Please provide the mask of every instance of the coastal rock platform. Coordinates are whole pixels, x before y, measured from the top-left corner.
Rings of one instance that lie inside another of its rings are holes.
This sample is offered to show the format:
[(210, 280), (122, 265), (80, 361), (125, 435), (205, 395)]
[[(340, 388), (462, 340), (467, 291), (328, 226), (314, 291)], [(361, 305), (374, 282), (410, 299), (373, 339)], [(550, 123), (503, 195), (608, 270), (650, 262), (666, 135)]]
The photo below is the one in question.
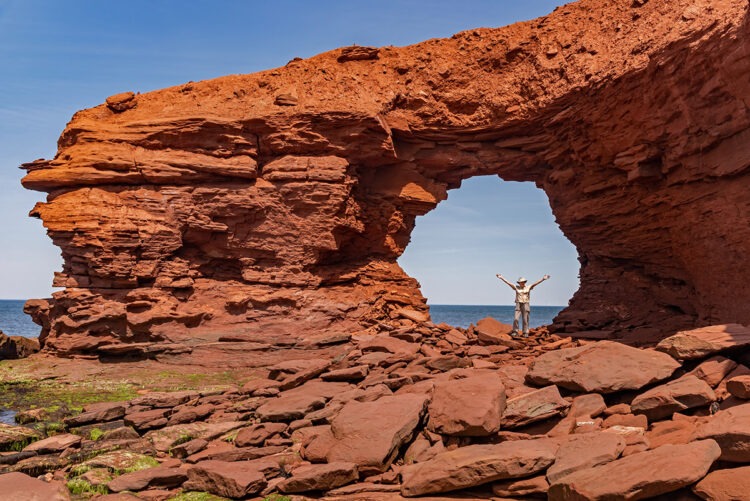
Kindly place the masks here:
[[(394, 331), (376, 344), (384, 349), (371, 352), (376, 336), (339, 342), (335, 353), (277, 347), (284, 359), (260, 364), (222, 388), (199, 388), (165, 392), (143, 390), (140, 396), (123, 401), (92, 403), (66, 416), (61, 427), (4, 426), (0, 431), (0, 485), (21, 478), (40, 492), (58, 492), (66, 484), (73, 499), (134, 500), (206, 499), (304, 500), (493, 499), (708, 499), (738, 490), (744, 481), (741, 473), (750, 463), (750, 401), (721, 390), (738, 370), (750, 371), (731, 345), (713, 358), (671, 363), (670, 369), (621, 388), (592, 389), (602, 375), (562, 374), (554, 384), (537, 383), (532, 369), (542, 360), (564, 360), (567, 354), (611, 350), (611, 341), (589, 341), (551, 334), (541, 327), (513, 348), (484, 341), (474, 328), (461, 331), (465, 340), (456, 343), (445, 340), (454, 328), (424, 323), (404, 342), (405, 332)], [(707, 387), (706, 398), (697, 399), (675, 390), (661, 403), (652, 395), (661, 388), (681, 388), (685, 381)], [(104, 364), (86, 359), (63, 363), (99, 364), (101, 379), (128, 372), (128, 363)], [(625, 373), (632, 363), (626, 356), (607, 360), (613, 374)], [(707, 369), (724, 356), (735, 366), (722, 377)], [(670, 357), (650, 348), (626, 348), (646, 357)], [(674, 399), (692, 403), (675, 408)], [(457, 392), (456, 405), (451, 405), (451, 394)]]

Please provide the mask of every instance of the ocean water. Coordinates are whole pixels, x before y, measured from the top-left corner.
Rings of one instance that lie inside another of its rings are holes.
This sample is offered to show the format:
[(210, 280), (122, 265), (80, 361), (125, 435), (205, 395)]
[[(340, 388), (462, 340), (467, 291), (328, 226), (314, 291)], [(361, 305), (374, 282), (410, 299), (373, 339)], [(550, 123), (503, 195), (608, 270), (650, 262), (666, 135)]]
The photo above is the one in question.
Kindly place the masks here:
[[(434, 323), (446, 323), (454, 326), (466, 328), (471, 324), (475, 324), (479, 320), (486, 317), (492, 317), (503, 323), (512, 324), (514, 315), (514, 306), (510, 305), (429, 305), (431, 317)], [(554, 318), (565, 306), (534, 306), (532, 303), (529, 322), (531, 327), (537, 327), (550, 324)]]
[(27, 337), (37, 337), (42, 329), (32, 321), (30, 317), (23, 312), (23, 306), (26, 300), (0, 300), (0, 330), (7, 335), (13, 335)]
[(11, 410), (5, 410), (0, 407), (0, 423), (12, 425), (15, 425), (15, 418), (16, 412)]
[[(483, 318), (490, 316), (504, 323), (512, 324), (514, 313), (514, 306), (510, 305), (430, 305), (430, 311), (433, 323), (444, 323), (465, 328)], [(0, 330), (9, 335), (17, 335), (27, 337), (35, 337), (39, 335), (40, 327), (33, 323), (28, 315), (23, 313), (24, 300), (0, 300)], [(565, 307), (561, 306), (531, 306), (530, 323), (532, 327), (536, 327), (550, 324), (555, 316)]]

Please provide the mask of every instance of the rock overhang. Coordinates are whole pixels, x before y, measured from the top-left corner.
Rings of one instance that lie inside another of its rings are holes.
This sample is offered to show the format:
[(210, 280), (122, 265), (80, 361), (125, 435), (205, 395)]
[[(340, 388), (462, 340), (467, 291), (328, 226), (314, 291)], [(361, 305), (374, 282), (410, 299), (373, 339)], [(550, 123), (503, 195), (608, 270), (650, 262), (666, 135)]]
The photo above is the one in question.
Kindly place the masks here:
[(197, 331), (242, 327), (280, 331), (357, 330), (393, 320), (399, 308), (427, 309), (417, 284), (395, 262), (408, 243), (415, 218), (432, 209), (466, 178), (491, 174), (507, 180), (530, 181), (545, 190), (561, 230), (579, 250), (582, 286), (553, 326), (567, 332), (598, 330), (604, 335), (655, 338), (710, 321), (750, 323), (746, 306), (750, 291), (741, 271), (750, 235), (747, 221), (750, 154), (744, 146), (750, 129), (750, 84), (740, 77), (749, 69), (747, 5), (741, 1), (640, 3), (587, 0), (564, 6), (543, 18), (498, 29), (477, 29), (407, 47), (340, 49), (258, 74), (226, 77), (147, 93), (114, 95), (106, 104), (77, 113), (61, 136), (56, 158), (26, 164), (25, 187), (49, 192), (48, 201), (33, 209), (63, 253), (64, 267), (54, 284), (65, 288), (49, 303), (31, 302), (28, 309), (42, 326), (46, 346), (61, 353), (94, 352), (115, 344), (190, 340)]

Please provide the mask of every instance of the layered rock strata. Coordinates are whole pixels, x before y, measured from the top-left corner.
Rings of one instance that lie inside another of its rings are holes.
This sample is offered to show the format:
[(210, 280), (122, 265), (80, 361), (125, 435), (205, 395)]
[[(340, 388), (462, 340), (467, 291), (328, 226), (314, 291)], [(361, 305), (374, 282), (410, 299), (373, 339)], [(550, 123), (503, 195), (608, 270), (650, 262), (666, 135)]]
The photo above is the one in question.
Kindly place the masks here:
[[(750, 397), (724, 394), (718, 390), (734, 376), (710, 374), (716, 358), (681, 363), (649, 349), (629, 347), (631, 357), (671, 359), (670, 370), (626, 386), (632, 364), (626, 355), (606, 361), (612, 369), (608, 375), (591, 374), (589, 380), (560, 358), (588, 347), (591, 352), (606, 351), (610, 342), (565, 338), (536, 329), (519, 347), (485, 341), (471, 328), (460, 343), (445, 341), (451, 327), (413, 330), (407, 342), (393, 335), (365, 336), (337, 343), (341, 356), (323, 358), (315, 349), (288, 351), (286, 359), (239, 378), (236, 386), (225, 389), (148, 392), (130, 401), (90, 404), (54, 427), (31, 423), (35, 427), (0, 425), (0, 487), (22, 480), (37, 489), (66, 482), (71, 492), (126, 492), (129, 499), (172, 499), (213, 495), (231, 499), (269, 499), (294, 492), (296, 501), (483, 499), (609, 500), (614, 499), (745, 499), (750, 455)], [(536, 381), (534, 366), (558, 363), (558, 381), (546, 387)], [(739, 343), (722, 348), (722, 356), (747, 371)], [(21, 475), (37, 476), (52, 483), (35, 482)], [(17, 421), (35, 421), (32, 410)], [(324, 361), (325, 373), (309, 368)], [(676, 407), (672, 399), (693, 404)], [(377, 339), (382, 351), (371, 351)]]
[(598, 336), (652, 339), (683, 329), (711, 323), (750, 323), (750, 287), (744, 270), (750, 245), (749, 169), (750, 97), (747, 2), (739, 0), (678, 0), (671, 2), (582, 0), (535, 20), (498, 29), (477, 29), (403, 48), (351, 47), (289, 62), (285, 67), (250, 75), (230, 76), (137, 95), (129, 92), (110, 97), (105, 104), (77, 113), (63, 132), (55, 158), (27, 163), (24, 187), (50, 193), (30, 214), (42, 219), (53, 242), (61, 248), (65, 266), (53, 282), (62, 289), (52, 300), (28, 302), (27, 310), (41, 326), (44, 347), (62, 354), (141, 354), (255, 331), (302, 338), (323, 329), (333, 332), (411, 325), (416, 317), (400, 315), (401, 308), (427, 312), (418, 284), (395, 263), (408, 243), (417, 217), (430, 211), (466, 178), (485, 174), (534, 183), (546, 192), (559, 226), (579, 251), (581, 287), (553, 326), (559, 332), (599, 331)]

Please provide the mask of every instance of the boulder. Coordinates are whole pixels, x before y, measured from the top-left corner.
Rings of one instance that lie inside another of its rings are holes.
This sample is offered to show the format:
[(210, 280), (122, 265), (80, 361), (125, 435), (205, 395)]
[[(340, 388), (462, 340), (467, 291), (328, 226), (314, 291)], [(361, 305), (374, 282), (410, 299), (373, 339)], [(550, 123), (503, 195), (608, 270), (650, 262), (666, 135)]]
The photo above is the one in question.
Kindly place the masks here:
[(750, 399), (750, 375), (740, 375), (727, 380), (726, 387), (729, 393), (738, 398), (745, 400)]
[(508, 400), (502, 418), (502, 428), (514, 428), (524, 426), (528, 424), (548, 419), (561, 414), (572, 404), (561, 397), (558, 389), (555, 385), (551, 385), (536, 391), (531, 392)]
[(474, 375), (460, 379), (451, 379), (435, 383), (432, 401), (429, 406), (429, 419), (428, 428), (433, 431), (445, 435), (468, 436), (487, 436), (497, 432), (500, 428), (501, 417), (505, 407), (505, 390), (500, 377), (493, 373)]
[(143, 437), (152, 443), (157, 451), (166, 452), (178, 442), (183, 442), (187, 436), (191, 439), (199, 438), (209, 441), (219, 437), (229, 432), (247, 425), (247, 422), (237, 421), (229, 421), (231, 422), (212, 423), (198, 422), (168, 426), (159, 430), (153, 430), (146, 433)]
[(287, 425), (280, 423), (259, 423), (240, 430), (235, 438), (234, 443), (237, 447), (256, 446), (262, 445), (268, 438), (281, 433), (287, 429)]
[(209, 460), (195, 464), (187, 470), (188, 480), (183, 486), (184, 490), (204, 491), (219, 496), (230, 498), (242, 498), (259, 493), (266, 487), (267, 483), (263, 474), (259, 469), (258, 464), (245, 461), (239, 462), (230, 462)]
[(247, 394), (252, 395), (256, 392), (266, 390), (270, 388), (277, 388), (281, 385), (280, 381), (269, 379), (252, 379), (243, 385), (242, 392)]
[(291, 389), (299, 386), (317, 377), (326, 371), (331, 364), (331, 362), (327, 360), (308, 360), (306, 366), (302, 369), (282, 379), (279, 388), (282, 391)]
[(196, 398), (201, 394), (192, 390), (184, 390), (186, 391), (168, 392), (151, 392), (136, 398), (128, 402), (132, 406), (142, 406), (156, 408), (172, 408)]
[(562, 443), (557, 451), (554, 464), (548, 469), (546, 477), (550, 485), (558, 483), (567, 476), (578, 471), (588, 469), (608, 463), (617, 459), (626, 447), (626, 442), (624, 438), (616, 434), (597, 432), (570, 436), (566, 441)]
[(485, 344), (499, 344), (503, 342), (512, 340), (510, 333), (512, 329), (512, 326), (502, 323), (491, 317), (487, 317), (478, 321), (474, 329), (475, 332), (479, 341)]
[(420, 496), (426, 494), (447, 492), (476, 486), (495, 481), (530, 476), (542, 471), (553, 463), (558, 446), (557, 441), (550, 439), (511, 441), (493, 445), (471, 445), (439, 454), (431, 460), (405, 466), (401, 469), (402, 483), (401, 494), (407, 497)]
[(203, 405), (189, 406), (183, 406), (170, 415), (168, 421), (167, 425), (173, 425), (189, 423), (207, 418), (210, 414), (216, 410), (216, 406), (212, 404), (201, 404)]
[(631, 403), (631, 410), (637, 414), (645, 414), (650, 421), (655, 421), (670, 417), (673, 413), (696, 407), (707, 405), (716, 400), (714, 392), (706, 382), (691, 375), (687, 375), (651, 389), (635, 397)]
[(721, 460), (735, 462), (750, 462), (750, 403), (721, 410), (698, 426), (693, 439), (713, 439), (718, 443), (721, 449)]
[(269, 421), (290, 421), (302, 418), (308, 413), (325, 406), (326, 400), (324, 397), (302, 393), (298, 393), (290, 394), (282, 393), (276, 398), (270, 399), (256, 410), (256, 413), (261, 419)]
[(65, 419), (64, 422), (70, 427), (76, 427), (92, 423), (98, 423), (111, 421), (123, 418), (126, 412), (126, 404), (122, 402), (110, 402), (86, 406), (83, 413)]
[(635, 427), (646, 429), (648, 428), (648, 419), (646, 415), (641, 414), (637, 415), (631, 414), (615, 414), (603, 420), (602, 427), (605, 428), (609, 428), (614, 426)]
[(737, 367), (737, 363), (730, 359), (720, 356), (714, 356), (702, 362), (688, 374), (696, 376), (704, 381), (713, 388), (717, 387), (721, 381)]
[(415, 343), (408, 342), (397, 338), (386, 335), (381, 335), (359, 343), (359, 348), (364, 352), (383, 352), (393, 354), (403, 354), (414, 355), (419, 351), (420, 345)]
[(533, 361), (526, 376), (527, 380), (536, 385), (545, 385), (554, 384), (575, 391), (586, 392), (611, 393), (623, 390), (636, 390), (648, 385), (668, 378), (681, 365), (668, 355), (656, 351), (634, 348), (620, 343), (609, 341), (600, 341), (579, 347), (563, 349), (544, 353)]
[(549, 488), (549, 484), (544, 475), (539, 475), (531, 478), (515, 479), (497, 482), (492, 485), (492, 491), (495, 496), (515, 498), (525, 496), (535, 497), (546, 494)]
[(723, 324), (704, 327), (687, 331), (682, 331), (661, 341), (657, 344), (656, 349), (681, 360), (698, 359), (732, 348), (736, 348), (750, 346), (750, 328), (739, 324)]
[(283, 481), (277, 486), (280, 491), (284, 493), (293, 493), (313, 491), (325, 491), (342, 486), (357, 480), (358, 476), (357, 467), (354, 463), (342, 462), (333, 462), (326, 464), (318, 464), (306, 465), (295, 468), (292, 472), (292, 476)]
[(94, 457), (85, 461), (83, 465), (90, 468), (106, 468), (112, 471), (120, 471), (142, 469), (141, 467), (150, 467), (155, 461), (151, 456), (127, 450), (114, 450), (97, 455)]
[(313, 462), (325, 462), (329, 452), (337, 442), (329, 425), (322, 425), (324, 426), (311, 427), (311, 429), (315, 428), (314, 433), (310, 438), (302, 443), (303, 447), (301, 454), (307, 460)]
[(59, 434), (31, 443), (22, 450), (27, 451), (35, 452), (38, 454), (59, 453), (71, 447), (78, 447), (82, 441), (82, 437), (72, 434)]
[(154, 487), (169, 488), (173, 488), (179, 486), (189, 478), (183, 469), (172, 467), (155, 467), (124, 474), (118, 477), (109, 482), (107, 486), (112, 492), (133, 491), (138, 491)]
[(208, 447), (186, 458), (187, 463), (199, 463), (211, 460), (231, 462), (242, 461), (249, 461), (284, 452), (287, 448), (286, 446), (248, 447), (235, 447), (228, 443), (223, 444), (219, 444)]
[(740, 376), (746, 376), (750, 375), (750, 368), (742, 364), (738, 364), (730, 373), (728, 373), (715, 389), (715, 394), (719, 400), (723, 400), (731, 396), (727, 388), (728, 381), (736, 378)]
[(54, 481), (52, 482), (47, 482), (33, 478), (25, 474), (17, 472), (0, 474), (0, 492), (3, 499), (15, 501), (68, 501), (71, 499), (68, 491), (63, 483)]
[(362, 403), (355, 401), (348, 402), (331, 422), (331, 428), (335, 441), (326, 456), (328, 462), (346, 462), (355, 463), (362, 474), (383, 472), (388, 468), (401, 447), (412, 438), (417, 427), (421, 423), (426, 411), (428, 399), (425, 395), (415, 394), (404, 394), (383, 397), (375, 401)]
[(704, 500), (711, 501), (740, 501), (750, 498), (750, 466), (736, 468), (716, 470), (710, 473), (693, 487), (693, 491)]
[(369, 372), (369, 367), (366, 365), (360, 365), (356, 366), (341, 369), (330, 371), (322, 374), (321, 377), (324, 381), (359, 381), (365, 378)]
[(312, 395), (325, 398), (326, 400), (343, 395), (350, 390), (355, 390), (356, 387), (346, 382), (339, 382), (321, 381), (316, 379), (316, 380), (309, 381), (302, 385), (286, 391), (281, 394), (281, 396), (303, 394), (308, 395)]
[(646, 499), (675, 491), (690, 485), (704, 477), (713, 463), (722, 454), (718, 444), (712, 440), (703, 440), (683, 445), (666, 445), (660, 448), (636, 454), (592, 468), (578, 471), (563, 478), (557, 483), (550, 486), (547, 497), (551, 501), (565, 501), (582, 500), (601, 501), (619, 499), (635, 500)]
[(579, 423), (592, 422), (594, 418), (602, 413), (606, 408), (606, 404), (602, 396), (596, 393), (577, 396), (573, 398), (571, 405), (566, 416), (559, 420), (557, 424), (547, 432), (547, 436), (564, 436), (569, 434), (577, 428)]
[(675, 421), (661, 421), (653, 423), (645, 435), (649, 443), (651, 448), (655, 449), (663, 445), (674, 445), (685, 444), (691, 442), (696, 431), (696, 424), (691, 420), (679, 420)]
[(20, 336), (8, 336), (0, 331), (0, 360), (7, 359), (18, 359), (25, 358), (40, 351), (40, 344), (37, 338), (28, 338)]
[(168, 424), (168, 418), (166, 417), (168, 413), (168, 409), (153, 409), (125, 415), (124, 420), (125, 425), (130, 426), (139, 431), (144, 431), (164, 426)]
[(29, 428), (21, 426), (14, 426), (2, 423), (0, 423), (0, 451), (17, 450), (24, 447), (29, 443), (39, 438), (38, 434)]

